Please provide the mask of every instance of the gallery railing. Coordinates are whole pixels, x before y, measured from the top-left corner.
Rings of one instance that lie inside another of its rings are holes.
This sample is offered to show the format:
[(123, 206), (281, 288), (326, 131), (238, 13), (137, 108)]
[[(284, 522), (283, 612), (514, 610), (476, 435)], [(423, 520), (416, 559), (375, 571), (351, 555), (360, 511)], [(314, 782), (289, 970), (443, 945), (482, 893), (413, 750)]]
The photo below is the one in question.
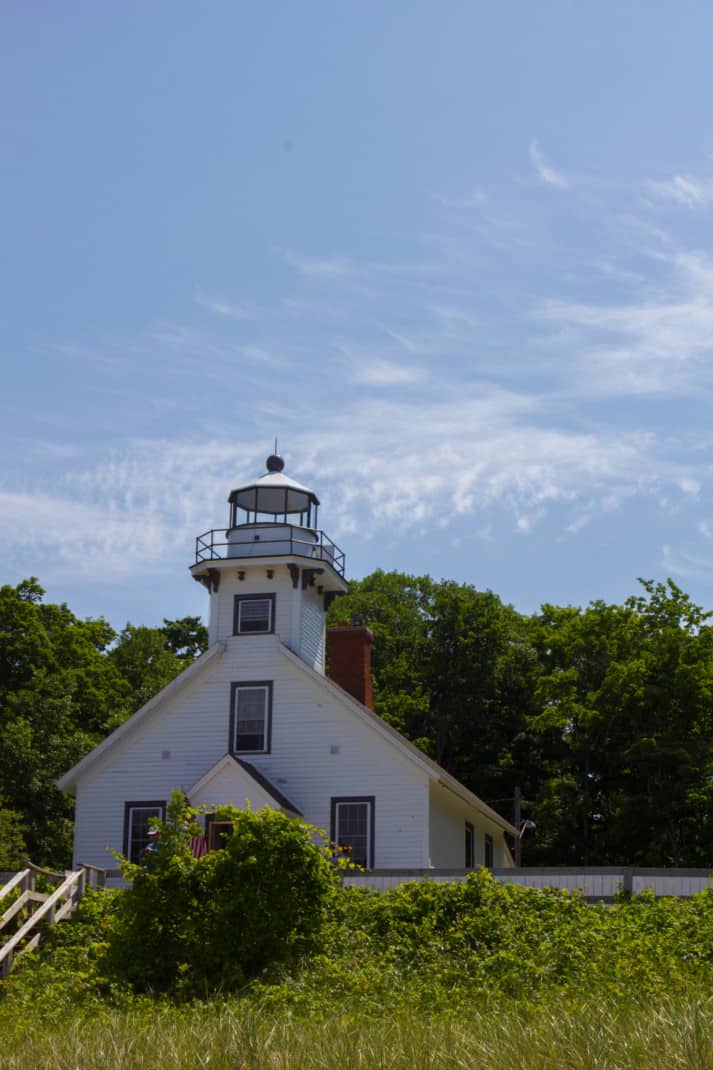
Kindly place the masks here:
[(289, 525), (279, 525), (276, 529), (269, 525), (253, 525), (244, 525), (227, 532), (223, 529), (211, 529), (196, 538), (195, 563), (239, 557), (268, 556), (298, 556), (328, 563), (342, 577), (345, 571), (345, 554), (323, 531), (296, 527)]

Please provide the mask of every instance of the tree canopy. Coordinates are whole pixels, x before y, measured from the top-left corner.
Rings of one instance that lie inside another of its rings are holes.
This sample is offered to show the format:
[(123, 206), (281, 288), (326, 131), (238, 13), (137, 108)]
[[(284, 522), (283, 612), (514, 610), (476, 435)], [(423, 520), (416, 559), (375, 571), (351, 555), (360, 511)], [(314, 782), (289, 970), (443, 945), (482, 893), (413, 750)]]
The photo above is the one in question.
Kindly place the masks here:
[[(374, 630), (373, 663), (375, 711), (511, 820), (516, 789), (522, 794), (522, 814), (536, 823), (524, 842), (524, 859), (531, 864), (710, 865), (713, 816), (713, 633), (707, 613), (673, 582), (640, 581), (640, 591), (618, 606), (596, 601), (583, 608), (543, 605), (537, 614), (522, 615), (492, 592), (447, 580), (378, 571), (353, 584), (330, 608), (330, 623), (360, 617)], [(201, 653), (207, 643), (207, 631), (198, 617), (186, 617), (155, 628), (129, 624), (117, 635), (105, 620), (79, 620), (66, 605), (46, 604), (36, 579), (0, 588), (0, 834), (14, 860), (23, 851), (40, 864), (67, 865), (71, 856), (72, 800), (56, 789), (55, 780)]]
[(198, 617), (164, 622), (163, 629), (127, 626), (118, 637), (105, 620), (80, 620), (64, 605), (43, 603), (43, 588), (32, 578), (14, 586), (0, 586), (0, 796), (7, 811), (19, 815), (17, 833), (24, 838), (28, 854), (37, 864), (69, 865), (72, 839), (72, 801), (55, 787), (55, 780), (186, 666), (208, 639)]
[(538, 614), (521, 615), (490, 591), (478, 591), (470, 585), (378, 571), (358, 582), (329, 610), (332, 623), (355, 616), (365, 619), (374, 632), (375, 710), (510, 819), (516, 787), (522, 791), (523, 815), (535, 821), (536, 831), (525, 842), (525, 860), (542, 864), (708, 865), (712, 862), (711, 835), (713, 791), (713, 633), (706, 614), (673, 582), (640, 581), (642, 591), (618, 606), (597, 601), (584, 608), (544, 605)]

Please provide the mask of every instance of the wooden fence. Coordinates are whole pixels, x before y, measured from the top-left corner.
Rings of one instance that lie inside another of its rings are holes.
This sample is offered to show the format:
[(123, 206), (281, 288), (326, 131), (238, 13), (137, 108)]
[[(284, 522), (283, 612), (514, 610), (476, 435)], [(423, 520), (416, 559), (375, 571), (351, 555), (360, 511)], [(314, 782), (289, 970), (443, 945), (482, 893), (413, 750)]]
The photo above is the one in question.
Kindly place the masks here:
[[(45, 927), (64, 919), (73, 912), (88, 887), (104, 887), (106, 871), (86, 864), (77, 870), (60, 873), (44, 869), (29, 863), (26, 868), (10, 877), (0, 888), (0, 902), (14, 892), (18, 895), (0, 917), (0, 940), (3, 929), (17, 916), (29, 915), (19, 928), (0, 947), (0, 978), (6, 976), (15, 960), (37, 946)], [(47, 882), (58, 884), (52, 892), (37, 892), (37, 876), (45, 877)]]
[[(696, 869), (616, 867), (526, 867), (522, 868), (500, 868), (492, 870), (494, 878), (503, 883), (514, 883), (529, 887), (566, 889), (581, 894), (590, 902), (611, 902), (617, 894), (623, 891), (635, 894), (650, 888), (656, 896), (689, 897), (711, 885), (711, 869)], [(464, 882), (472, 871), (464, 869), (443, 870), (427, 869), (378, 869), (365, 873), (344, 876), (344, 884), (368, 887), (382, 891), (402, 883), (427, 879), (438, 882)]]

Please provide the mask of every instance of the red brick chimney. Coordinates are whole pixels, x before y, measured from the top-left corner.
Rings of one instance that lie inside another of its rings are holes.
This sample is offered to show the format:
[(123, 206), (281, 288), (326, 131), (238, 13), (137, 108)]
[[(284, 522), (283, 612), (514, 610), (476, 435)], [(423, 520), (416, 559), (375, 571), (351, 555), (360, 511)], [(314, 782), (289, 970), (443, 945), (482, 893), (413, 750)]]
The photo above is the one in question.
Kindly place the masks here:
[(373, 701), (371, 671), (371, 644), (373, 640), (373, 633), (364, 625), (355, 623), (349, 624), (341, 623), (327, 629), (327, 649), (330, 678), (364, 705), (373, 709)]

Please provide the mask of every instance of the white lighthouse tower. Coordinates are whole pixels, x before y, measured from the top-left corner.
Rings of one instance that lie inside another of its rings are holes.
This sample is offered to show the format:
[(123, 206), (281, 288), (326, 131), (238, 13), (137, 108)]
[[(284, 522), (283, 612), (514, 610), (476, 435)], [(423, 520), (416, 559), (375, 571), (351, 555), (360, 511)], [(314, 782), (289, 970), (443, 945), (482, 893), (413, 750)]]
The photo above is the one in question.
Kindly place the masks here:
[(196, 561), (189, 571), (210, 591), (209, 644), (238, 635), (276, 633), (284, 644), (318, 672), (324, 674), (326, 613), (333, 598), (346, 590), (344, 553), (317, 527), (319, 501), (312, 490), (285, 475), (283, 458), (273, 454), (267, 458), (265, 475), (230, 492), (228, 528), (208, 531), (196, 539)]

